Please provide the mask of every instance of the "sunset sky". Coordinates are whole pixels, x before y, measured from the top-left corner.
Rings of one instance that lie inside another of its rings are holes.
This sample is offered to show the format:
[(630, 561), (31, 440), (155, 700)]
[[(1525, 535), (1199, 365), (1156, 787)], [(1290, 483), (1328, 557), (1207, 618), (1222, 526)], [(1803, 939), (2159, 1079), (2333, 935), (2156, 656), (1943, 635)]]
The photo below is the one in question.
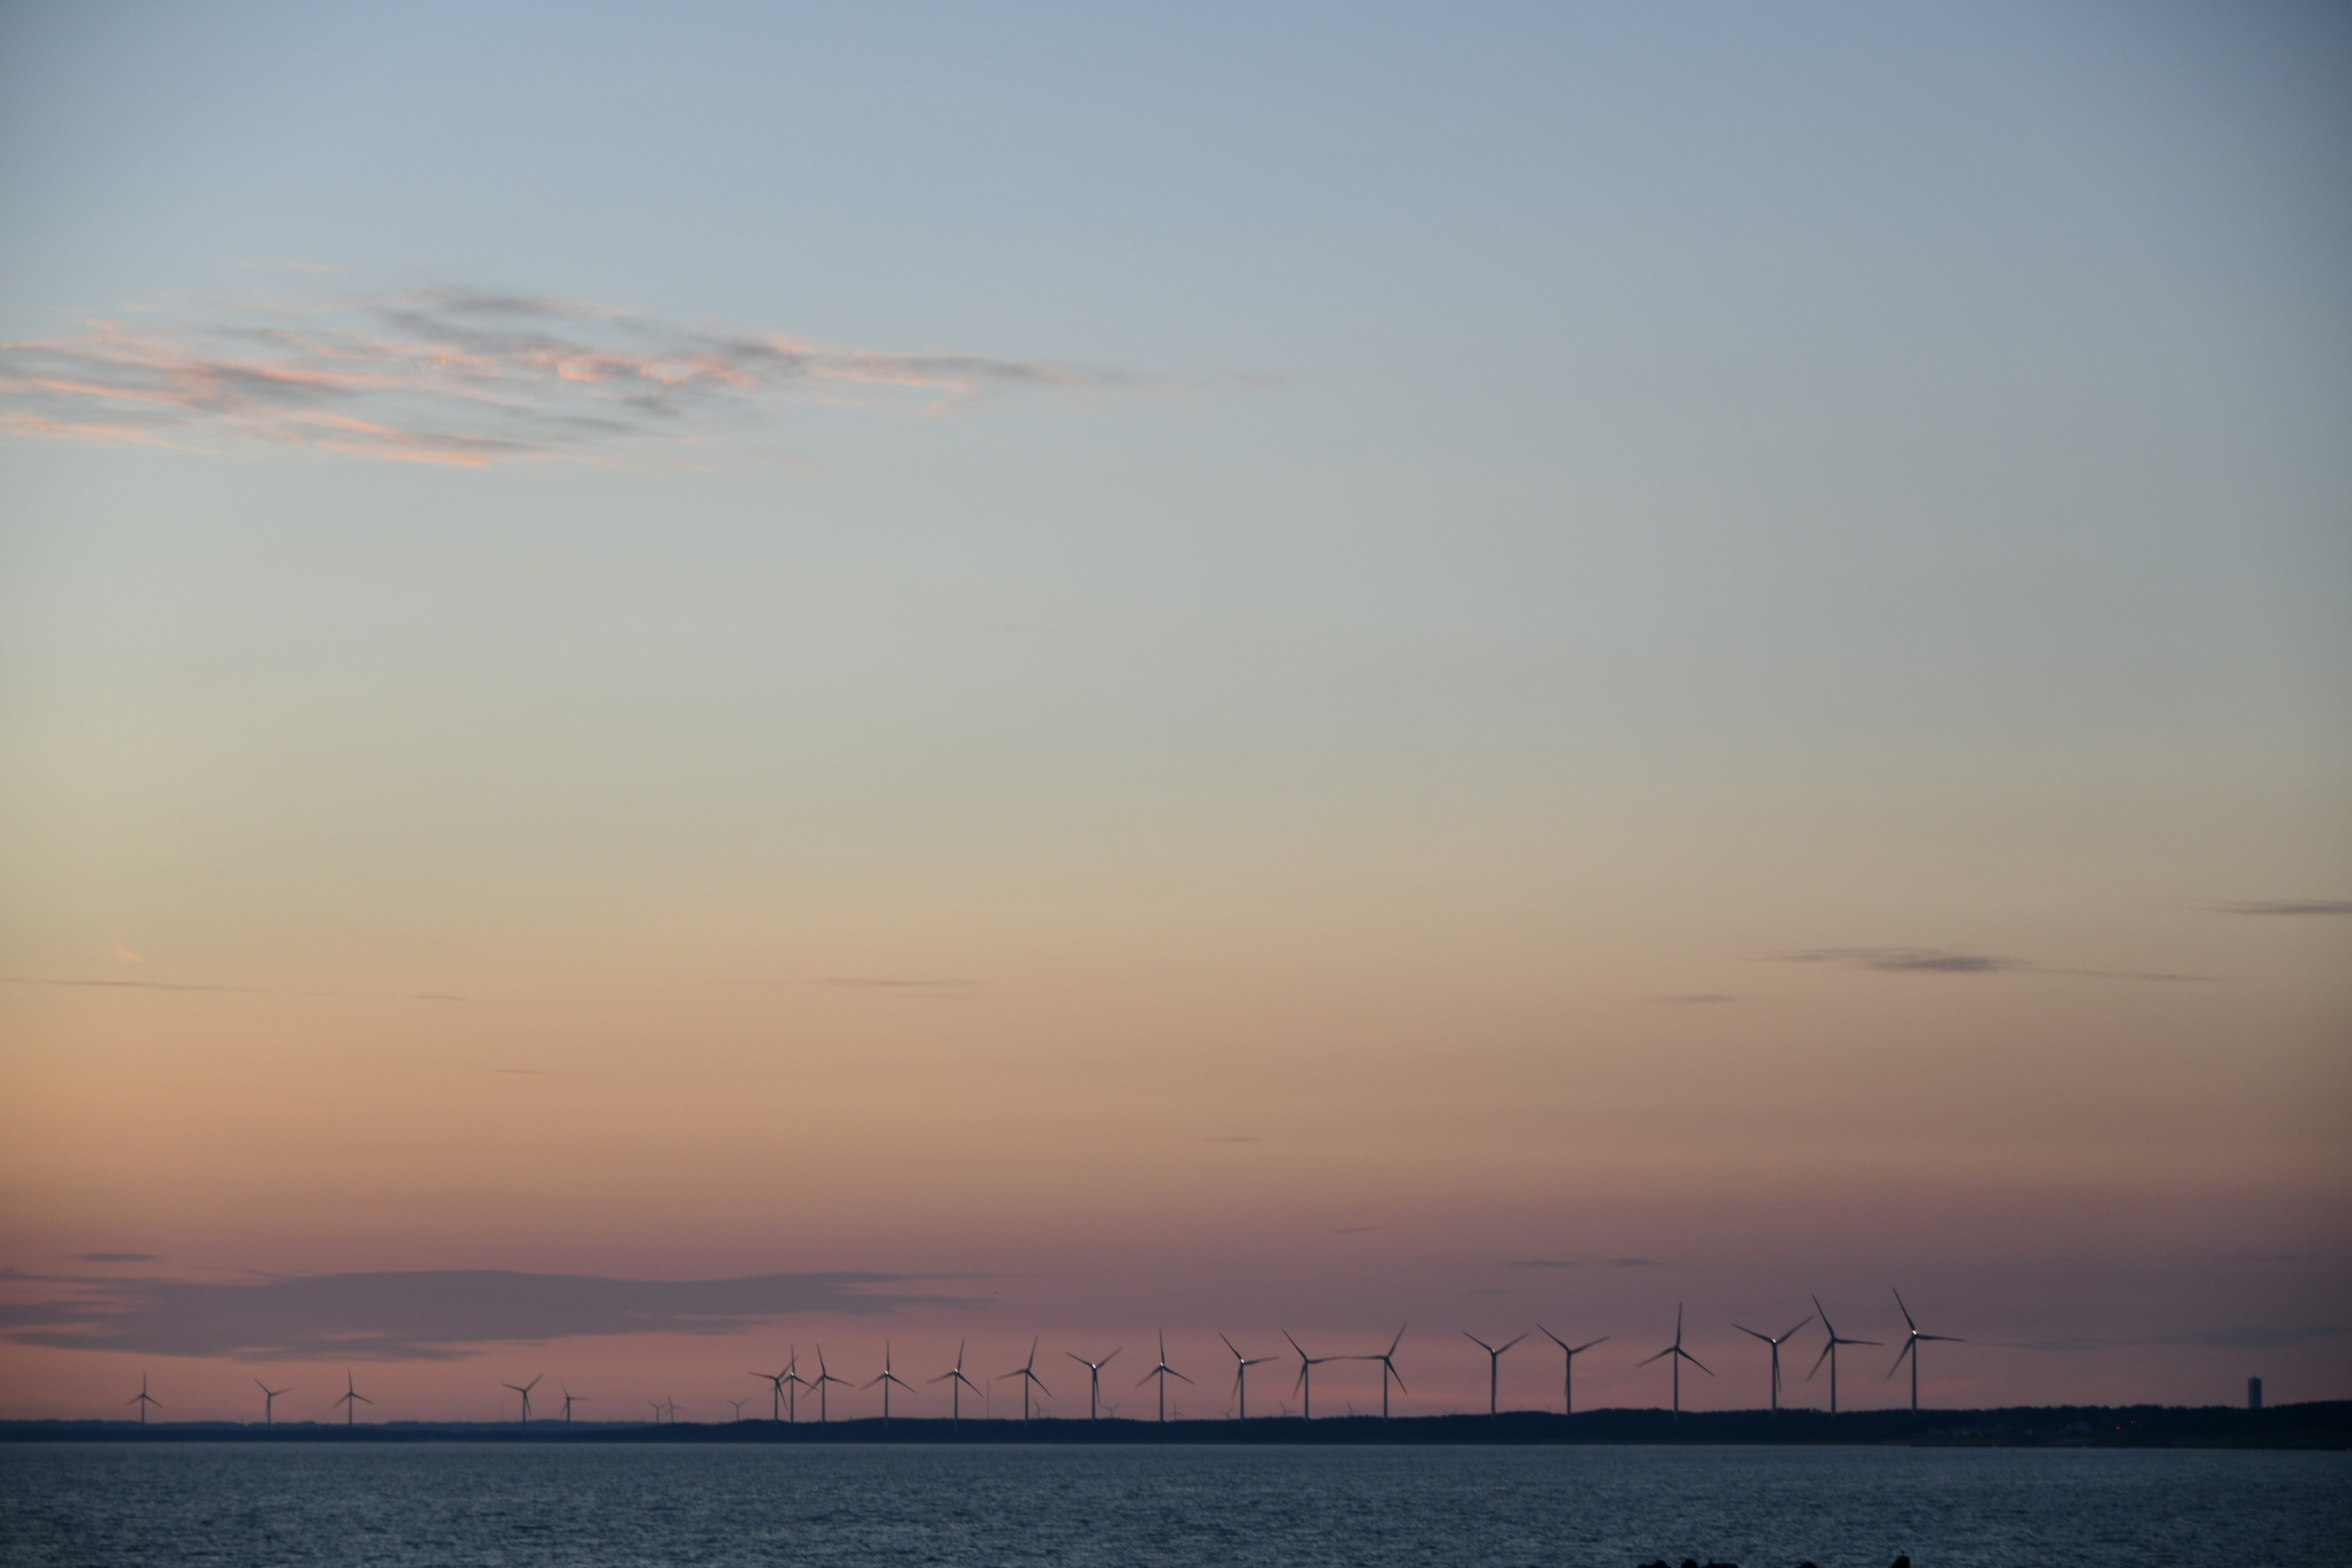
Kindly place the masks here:
[[(2352, 1398), (2352, 16), (2328, 6), (891, 7), (84, 5), (0, 8), (0, 1416), (113, 1416), (147, 1375), (168, 1419), (258, 1417), (255, 1376), (296, 1385), (279, 1417), (324, 1417), (349, 1366), (378, 1418), (492, 1417), (540, 1371), (617, 1419), (664, 1395), (700, 1420), (819, 1341), (838, 1374), (1003, 1373), (1038, 1335), (1057, 1414), (1084, 1413), (1086, 1352), (1130, 1415), (1163, 1327), (1186, 1415), (1227, 1408), (1228, 1352), (1378, 1351), (1405, 1321), (1401, 1413), (1479, 1406), (1486, 1364), (1462, 1332), (1612, 1338), (1576, 1364), (1579, 1405), (1663, 1405), (1676, 1303), (1688, 1310), (1686, 1407), (1763, 1405), (1762, 1346), (1822, 1300), (1846, 1336), (1841, 1404), (1896, 1405), (1897, 1287), (1930, 1332), (1924, 1402), (1987, 1404)], [(1502, 1363), (1506, 1403), (1557, 1401), (1559, 1353), (1537, 1335)], [(1317, 1414), (1378, 1404), (1361, 1363), (1318, 1374)], [(1253, 1413), (1290, 1386), (1280, 1364), (1253, 1372)]]

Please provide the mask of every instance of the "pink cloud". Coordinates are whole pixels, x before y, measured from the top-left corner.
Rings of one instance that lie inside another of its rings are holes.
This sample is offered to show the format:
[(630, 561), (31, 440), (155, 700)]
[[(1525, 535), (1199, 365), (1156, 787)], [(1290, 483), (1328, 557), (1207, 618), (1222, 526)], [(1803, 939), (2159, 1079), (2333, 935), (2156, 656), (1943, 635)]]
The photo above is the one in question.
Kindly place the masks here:
[(1100, 394), (1148, 384), (1139, 377), (1037, 361), (956, 353), (900, 353), (840, 347), (719, 324), (684, 325), (611, 306), (442, 287), (384, 294), (206, 305), (132, 327), (97, 318), (59, 335), (0, 343), (0, 431), (25, 438), (110, 441), (178, 447), (205, 441), (267, 441), (381, 459), (478, 467), (511, 458), (584, 455), (632, 443), (698, 441), (713, 429), (751, 425), (776, 405), (796, 400), (889, 408), (908, 394), (925, 416), (1010, 395)]

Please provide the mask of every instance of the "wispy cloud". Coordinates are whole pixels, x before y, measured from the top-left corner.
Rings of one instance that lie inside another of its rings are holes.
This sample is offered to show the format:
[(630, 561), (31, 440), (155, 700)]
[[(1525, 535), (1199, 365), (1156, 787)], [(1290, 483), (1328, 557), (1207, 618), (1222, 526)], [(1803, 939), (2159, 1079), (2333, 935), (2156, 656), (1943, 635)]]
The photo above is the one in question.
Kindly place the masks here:
[(890, 1288), (914, 1282), (915, 1277), (849, 1272), (781, 1274), (722, 1279), (646, 1280), (482, 1270), (341, 1274), (225, 1282), (85, 1277), (47, 1280), (60, 1290), (53, 1299), (0, 1305), (0, 1334), (16, 1343), (46, 1347), (255, 1359), (450, 1360), (489, 1343), (652, 1332), (723, 1335), (782, 1317), (804, 1313), (887, 1314), (910, 1305), (976, 1307), (985, 1302), (953, 1297), (897, 1293)]
[(1581, 1267), (1580, 1263), (1572, 1259), (1518, 1259), (1507, 1261), (1504, 1266), (1515, 1269), (1574, 1269)]
[(509, 459), (586, 455), (639, 442), (696, 442), (790, 401), (898, 406), (931, 416), (1017, 395), (1093, 396), (1159, 384), (1150, 377), (1033, 359), (941, 351), (907, 353), (840, 346), (751, 327), (673, 322), (642, 310), (526, 293), (439, 286), (388, 292), (192, 300), (167, 310), (79, 322), (55, 335), (0, 343), (0, 430), (32, 438), (210, 449), (233, 442), (280, 443), (373, 458), (478, 467)]
[(872, 991), (911, 996), (968, 998), (977, 994), (980, 983), (966, 979), (942, 978), (932, 979), (850, 975), (821, 977), (811, 983), (823, 986)]
[(2053, 966), (2003, 955), (1932, 948), (1891, 947), (1818, 948), (1770, 955), (1775, 962), (1827, 965), (1853, 970), (1888, 973), (1950, 975), (1978, 975), (2011, 973), (2153, 982), (2202, 982), (2210, 976), (2167, 972), (2119, 971)]
[(2260, 916), (2352, 916), (2352, 900), (2273, 900), (2219, 903), (2209, 907), (2221, 912)]
[(1663, 1260), (1640, 1257), (1622, 1257), (1610, 1260), (1610, 1267), (1622, 1269), (1659, 1268), (1667, 1267)]
[(161, 1255), (141, 1252), (87, 1252), (76, 1255), (79, 1261), (106, 1263), (122, 1263), (159, 1261)]
[(316, 998), (358, 998), (461, 1003), (468, 998), (455, 994), (373, 992), (355, 990), (284, 988), (218, 984), (180, 983), (118, 979), (40, 977), (0, 975), (0, 984), (173, 993), (296, 996)]
[(1902, 947), (1814, 949), (1777, 955), (1780, 962), (1820, 964), (1885, 973), (1957, 974), (1979, 974), (2032, 968), (2025, 961), (1996, 955), (1927, 948)]
[(2079, 1352), (2112, 1349), (2164, 1348), (2202, 1348), (2253, 1351), (2276, 1349), (2309, 1342), (2352, 1336), (2352, 1325), (2326, 1324), (2282, 1329), (2242, 1324), (2163, 1335), (2131, 1337), (2055, 1337), (2021, 1342), (1984, 1342), (1991, 1347), (2049, 1352)]

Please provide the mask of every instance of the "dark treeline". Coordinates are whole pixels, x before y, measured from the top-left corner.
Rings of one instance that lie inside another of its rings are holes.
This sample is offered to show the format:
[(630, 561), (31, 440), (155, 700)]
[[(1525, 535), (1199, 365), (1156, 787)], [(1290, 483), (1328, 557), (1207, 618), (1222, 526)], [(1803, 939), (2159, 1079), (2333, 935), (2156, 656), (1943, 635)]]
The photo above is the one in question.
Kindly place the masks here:
[(1605, 1409), (1564, 1415), (1529, 1411), (1383, 1419), (1372, 1415), (1193, 1420), (977, 1419), (875, 1418), (793, 1424), (760, 1419), (710, 1423), (565, 1423), (559, 1419), (493, 1423), (278, 1424), (0, 1421), (0, 1441), (260, 1442), (296, 1443), (471, 1442), (729, 1444), (824, 1443), (1383, 1445), (1749, 1444), (2158, 1447), (2352, 1448), (2352, 1401), (2281, 1405), (2256, 1411), (2223, 1406), (2035, 1407), (1957, 1411), (1861, 1411), (1831, 1415), (1806, 1410), (1670, 1413), (1654, 1409)]

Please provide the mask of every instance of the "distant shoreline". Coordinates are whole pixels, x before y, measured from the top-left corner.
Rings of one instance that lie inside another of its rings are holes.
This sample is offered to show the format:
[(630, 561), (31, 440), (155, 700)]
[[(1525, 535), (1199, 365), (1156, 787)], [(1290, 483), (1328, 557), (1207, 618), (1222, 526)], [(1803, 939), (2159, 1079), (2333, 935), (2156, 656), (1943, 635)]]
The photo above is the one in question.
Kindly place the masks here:
[(1544, 1446), (1598, 1445), (2304, 1449), (2352, 1449), (2352, 1401), (2329, 1401), (2250, 1410), (2224, 1406), (2018, 1407), (1988, 1410), (1822, 1412), (1811, 1410), (1670, 1413), (1648, 1409), (1604, 1409), (1567, 1416), (1534, 1411), (1506, 1412), (1497, 1418), (1464, 1415), (1382, 1418), (1364, 1415), (1193, 1420), (979, 1419), (897, 1418), (785, 1423), (761, 1418), (711, 1423), (516, 1422), (254, 1423), (0, 1420), (0, 1442), (364, 1443), (950, 1444), (1357, 1446)]

